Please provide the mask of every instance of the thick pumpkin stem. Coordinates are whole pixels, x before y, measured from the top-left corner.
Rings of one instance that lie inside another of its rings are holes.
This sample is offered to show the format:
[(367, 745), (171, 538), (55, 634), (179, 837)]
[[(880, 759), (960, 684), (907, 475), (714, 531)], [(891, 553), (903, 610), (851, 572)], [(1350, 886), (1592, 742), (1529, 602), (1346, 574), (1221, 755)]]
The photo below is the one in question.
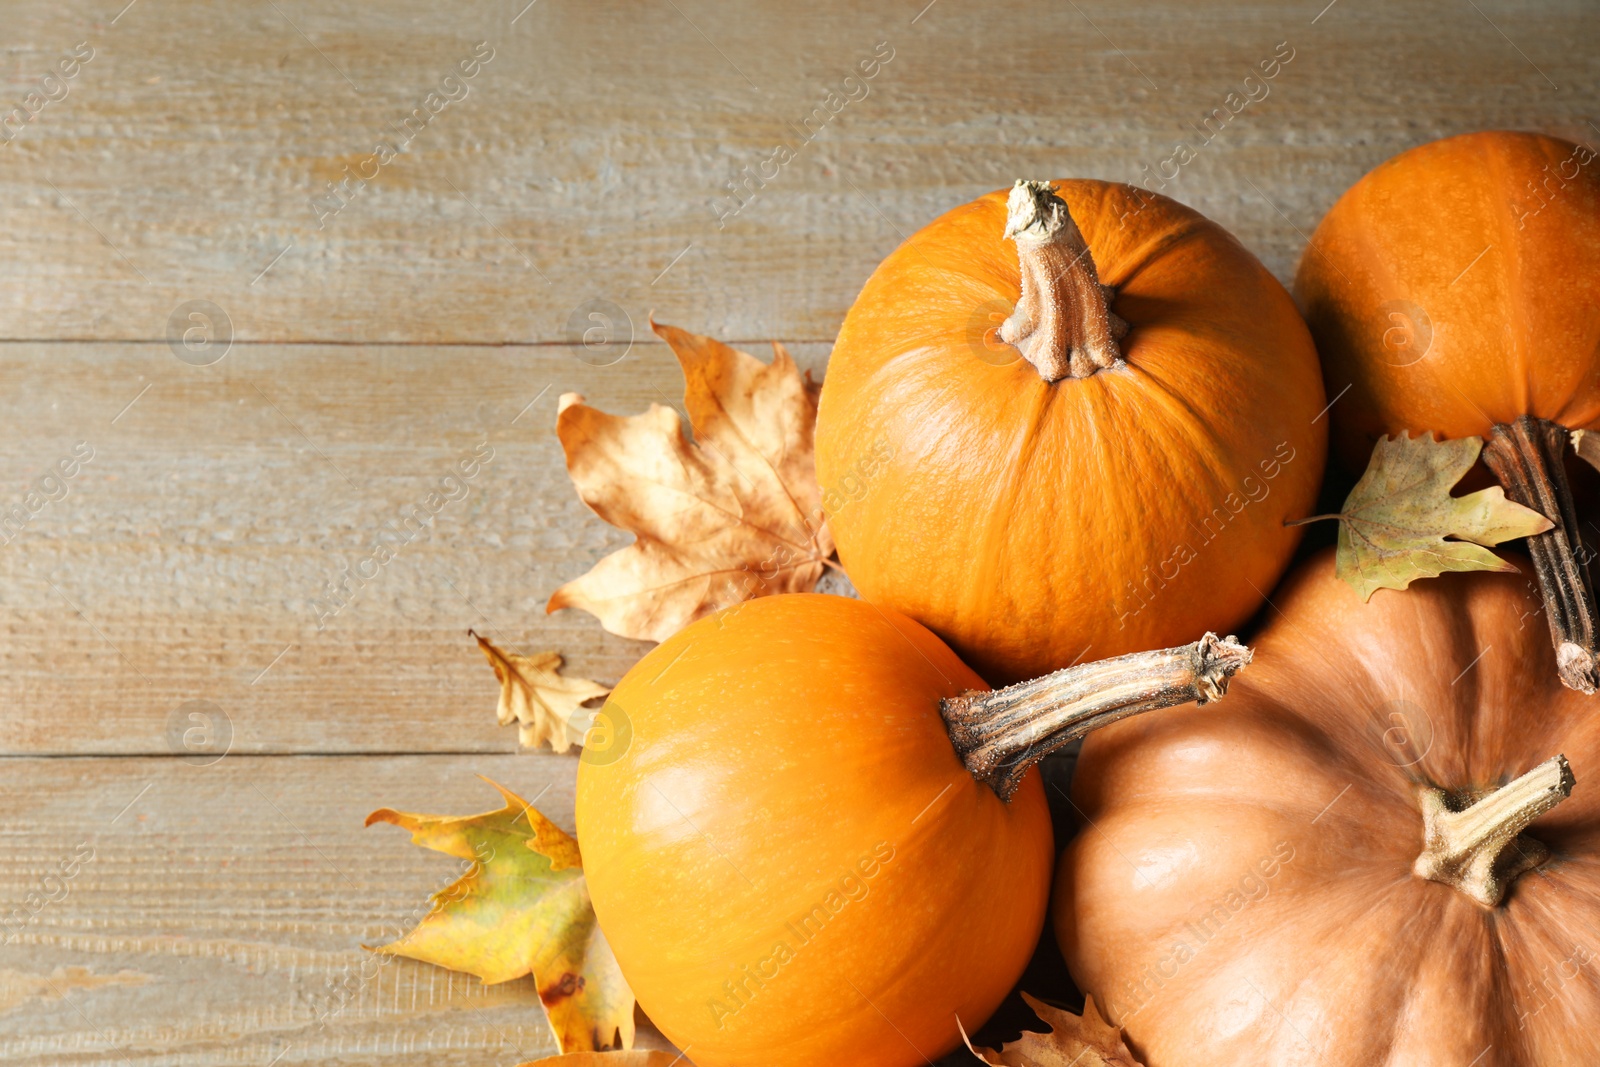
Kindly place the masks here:
[(1501, 788), (1479, 798), (1455, 796), (1439, 788), (1424, 788), (1419, 797), (1424, 827), (1424, 846), (1412, 869), (1417, 876), (1449, 885), (1486, 907), (1497, 906), (1513, 879), (1546, 861), (1551, 853), (1545, 845), (1521, 833), (1530, 823), (1568, 797), (1576, 781), (1564, 756), (1558, 754)]
[(1527, 538), (1552, 637), (1560, 679), (1567, 687), (1588, 694), (1595, 693), (1600, 674), (1597, 668), (1597, 608), (1564, 463), (1570, 433), (1556, 422), (1525, 415), (1511, 423), (1494, 426), (1482, 452), (1483, 460), (1500, 482), (1508, 498), (1543, 514), (1554, 524), (1553, 529)]
[(1204, 704), (1224, 695), (1230, 677), (1250, 662), (1253, 652), (1230, 636), (1224, 640), (1209, 632), (1201, 640), (1185, 646), (1126, 655), (1066, 669), (997, 690), (967, 692), (941, 701), (941, 711), (952, 741), (973, 777), (989, 785), (1002, 800), (1010, 800), (1028, 769), (1051, 752), (1096, 729), (1132, 715), (1191, 702)]
[(1067, 377), (1082, 378), (1122, 362), (1117, 341), (1128, 333), (1128, 324), (1109, 311), (1110, 289), (1101, 285), (1089, 248), (1064, 202), (1045, 181), (1017, 181), (1009, 196), (1004, 236), (1016, 243), (1021, 271), (1021, 292), (1014, 312), (999, 326), (1000, 339), (1016, 347), (1048, 383)]

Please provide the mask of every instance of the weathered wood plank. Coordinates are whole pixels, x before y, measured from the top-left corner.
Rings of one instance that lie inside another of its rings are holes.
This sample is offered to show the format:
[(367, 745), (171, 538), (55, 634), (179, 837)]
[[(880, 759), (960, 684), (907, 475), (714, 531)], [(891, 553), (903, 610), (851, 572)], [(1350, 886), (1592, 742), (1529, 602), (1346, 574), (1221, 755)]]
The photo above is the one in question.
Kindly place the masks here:
[[(633, 414), (653, 403), (681, 405), (682, 376), (665, 345), (638, 345), (614, 366), (590, 366), (583, 348), (240, 346), (211, 368), (183, 365), (162, 345), (12, 345), (0, 346), (0, 543), (0, 753), (167, 753), (188, 727), (187, 702), (210, 701), (231, 724), (233, 752), (512, 751), (516, 737), (494, 725), (495, 679), (466, 631), (474, 627), (510, 649), (560, 649), (575, 673), (614, 682), (649, 645), (607, 636), (587, 614), (543, 612), (551, 591), (632, 538), (595, 518), (572, 491), (552, 428), (558, 395), (576, 389), (604, 409)], [(337, 613), (328, 583), (343, 582), (346, 567), (375, 573)], [(436, 490), (446, 497), (426, 528), (405, 516)], [(396, 557), (382, 568), (363, 566), (380, 534)], [(802, 365), (821, 368), (825, 346), (796, 346)], [(462, 459), (479, 463), (472, 478), (458, 475)], [(14, 508), (24, 509), (20, 529), (4, 525)], [(94, 456), (72, 467), (80, 441)], [(396, 546), (397, 529), (416, 538)]]
[[(1595, 139), (1600, 23), (1584, 0), (1244, 5), (1182, 2), (1038, 4), (1023, 9), (952, 3), (747, 5), (721, 0), (652, 5), (494, 0), (444, 6), (420, 0), (379, 5), (280, 3), (242, 8), (190, 0), (122, 6), (119, 0), (25, 0), (7, 7), (8, 99), (38, 110), (0, 150), (0, 339), (162, 339), (179, 304), (206, 299), (224, 308), (236, 337), (260, 340), (480, 342), (572, 340), (568, 319), (587, 300), (610, 300), (641, 323), (647, 310), (721, 337), (829, 340), (869, 269), (906, 234), (941, 211), (1023, 174), (1139, 179), (1188, 144), (1196, 153), (1168, 190), (1231, 228), (1285, 278), (1311, 228), (1339, 191), (1383, 157), (1431, 137), (1481, 127), (1524, 127)], [(1283, 41), (1294, 57), (1235, 114), (1217, 112)], [(494, 51), (469, 80), (442, 85), (481, 41)], [(372, 180), (352, 180), (339, 212), (318, 204), (351, 168)], [(461, 96), (420, 123), (429, 92)], [(384, 139), (405, 148), (383, 166), (370, 156)], [(77, 73), (64, 83), (42, 81), (64, 59)]]
[(459, 862), (415, 847), (394, 828), (361, 829), (364, 816), (378, 806), (463, 814), (493, 808), (499, 800), (474, 774), (487, 774), (520, 791), (570, 832), (576, 760), (565, 757), (250, 758), (234, 755), (202, 768), (171, 759), (0, 761), (0, 839), (8, 862), (0, 866), (0, 1062), (23, 1065), (378, 1064), (509, 1065), (550, 1052), (552, 1044), (530, 979), (487, 988), (477, 979), (406, 960), (372, 956), (360, 947), (393, 939), (459, 870)]

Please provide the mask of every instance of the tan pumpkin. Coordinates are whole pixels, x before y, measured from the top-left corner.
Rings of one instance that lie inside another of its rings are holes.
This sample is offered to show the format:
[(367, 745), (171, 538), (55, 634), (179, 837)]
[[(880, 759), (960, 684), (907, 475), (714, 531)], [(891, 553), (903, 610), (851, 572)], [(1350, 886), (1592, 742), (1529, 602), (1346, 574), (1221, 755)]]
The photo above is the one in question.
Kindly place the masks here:
[(1450, 575), (1361, 603), (1323, 554), (1298, 571), (1273, 597), (1278, 609), (1257, 642), (1256, 664), (1217, 708), (1183, 709), (1113, 725), (1086, 740), (1072, 793), (1089, 824), (1060, 859), (1053, 902), (1054, 928), (1077, 982), (1102, 1004), (1149, 1067), (1401, 1067), (1573, 1067), (1600, 1063), (1600, 720), (1591, 700), (1560, 685), (1528, 575)]

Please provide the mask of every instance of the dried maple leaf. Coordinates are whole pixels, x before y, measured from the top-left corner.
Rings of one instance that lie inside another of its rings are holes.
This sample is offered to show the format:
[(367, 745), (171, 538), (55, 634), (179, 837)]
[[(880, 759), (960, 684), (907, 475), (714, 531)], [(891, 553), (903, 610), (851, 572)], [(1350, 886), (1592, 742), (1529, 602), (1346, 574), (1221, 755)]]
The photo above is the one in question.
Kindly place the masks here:
[(651, 322), (676, 355), (686, 378), (685, 401), (695, 441), (686, 439), (676, 410), (654, 403), (644, 415), (611, 416), (584, 404), (580, 394), (562, 395), (557, 426), (569, 473), (581, 499), (605, 521), (636, 534), (635, 543), (602, 559), (589, 572), (557, 589), (546, 610), (574, 607), (593, 613), (607, 630), (626, 637), (660, 641), (697, 618), (751, 597), (812, 589), (834, 547), (824, 524), (813, 458), (816, 392), (779, 343), (771, 365), (715, 340)]
[(1600, 470), (1600, 435), (1591, 430), (1578, 429), (1570, 432), (1570, 440), (1576, 453), (1593, 467)]
[(516, 1067), (692, 1067), (689, 1061), (680, 1054), (657, 1050), (635, 1050), (624, 1052), (571, 1053), (524, 1063)]
[(975, 1048), (962, 1030), (962, 1036), (970, 1051), (981, 1060), (996, 1067), (1141, 1067), (1122, 1038), (1120, 1029), (1109, 1024), (1100, 1016), (1092, 997), (1087, 997), (1082, 1017), (1045, 1004), (1022, 992), (1022, 998), (1051, 1029), (1049, 1033), (1024, 1032), (1018, 1040), (1007, 1044), (999, 1051)]
[(568, 1053), (632, 1047), (634, 1035), (634, 998), (596, 921), (583, 873), (577, 842), (513, 793), (495, 784), (506, 802), (500, 810), (464, 817), (416, 815), (382, 808), (368, 816), (366, 825), (384, 821), (410, 830), (413, 843), (472, 862), (465, 874), (431, 898), (432, 907), (411, 932), (376, 951), (403, 956), (475, 975), (491, 985), (532, 973), (559, 1049)]
[(564, 753), (575, 744), (582, 744), (591, 714), (582, 708), (583, 702), (607, 695), (611, 689), (588, 679), (563, 676), (557, 672), (564, 661), (558, 652), (548, 651), (527, 656), (503, 651), (481, 635), (469, 630), (490, 663), (502, 687), (496, 712), (501, 726), (517, 721), (520, 745), (533, 748), (547, 741), (555, 752)]
[(1381, 438), (1375, 447), (1367, 469), (1345, 501), (1342, 513), (1330, 517), (1340, 519), (1335, 571), (1366, 601), (1379, 588), (1405, 589), (1412, 581), (1452, 571), (1515, 571), (1515, 567), (1482, 547), (1551, 530), (1552, 522), (1535, 511), (1507, 499), (1499, 486), (1455, 498), (1449, 491), (1476, 462), (1483, 444), (1477, 437), (1435, 442), (1431, 434), (1419, 437)]

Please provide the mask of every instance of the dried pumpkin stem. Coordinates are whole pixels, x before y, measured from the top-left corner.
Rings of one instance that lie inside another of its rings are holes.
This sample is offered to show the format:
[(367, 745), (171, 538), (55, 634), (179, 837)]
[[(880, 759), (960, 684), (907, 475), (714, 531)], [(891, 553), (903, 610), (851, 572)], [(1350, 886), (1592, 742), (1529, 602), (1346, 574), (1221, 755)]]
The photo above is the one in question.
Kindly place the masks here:
[(1545, 845), (1521, 833), (1530, 823), (1568, 797), (1576, 781), (1564, 756), (1558, 754), (1506, 785), (1477, 799), (1459, 797), (1437, 788), (1425, 788), (1419, 796), (1424, 828), (1424, 848), (1412, 867), (1417, 876), (1449, 885), (1486, 907), (1497, 906), (1514, 878), (1546, 861), (1551, 853)]
[(941, 701), (940, 709), (952, 741), (972, 776), (990, 786), (1002, 800), (1010, 800), (1028, 769), (1051, 752), (1100, 727), (1143, 712), (1193, 702), (1204, 704), (1224, 695), (1230, 677), (1251, 661), (1252, 651), (1230, 636), (1224, 640), (1209, 632), (1201, 640), (1185, 646), (1126, 655), (1066, 669), (997, 690), (968, 692)]
[(1511, 423), (1494, 426), (1482, 452), (1484, 461), (1500, 482), (1508, 498), (1542, 514), (1555, 524), (1551, 530), (1527, 538), (1552, 637), (1560, 679), (1567, 687), (1588, 694), (1594, 693), (1600, 678), (1597, 668), (1597, 606), (1563, 460), (1570, 438), (1567, 430), (1555, 422), (1525, 415)]
[(1021, 271), (1020, 297), (1012, 314), (999, 326), (1000, 339), (1016, 347), (1048, 383), (1067, 377), (1082, 378), (1122, 362), (1117, 342), (1128, 333), (1128, 324), (1110, 312), (1109, 301), (1115, 293), (1100, 284), (1095, 264), (1083, 237), (1064, 202), (1045, 181), (1018, 181), (1008, 197), (1005, 237), (1016, 243)]

